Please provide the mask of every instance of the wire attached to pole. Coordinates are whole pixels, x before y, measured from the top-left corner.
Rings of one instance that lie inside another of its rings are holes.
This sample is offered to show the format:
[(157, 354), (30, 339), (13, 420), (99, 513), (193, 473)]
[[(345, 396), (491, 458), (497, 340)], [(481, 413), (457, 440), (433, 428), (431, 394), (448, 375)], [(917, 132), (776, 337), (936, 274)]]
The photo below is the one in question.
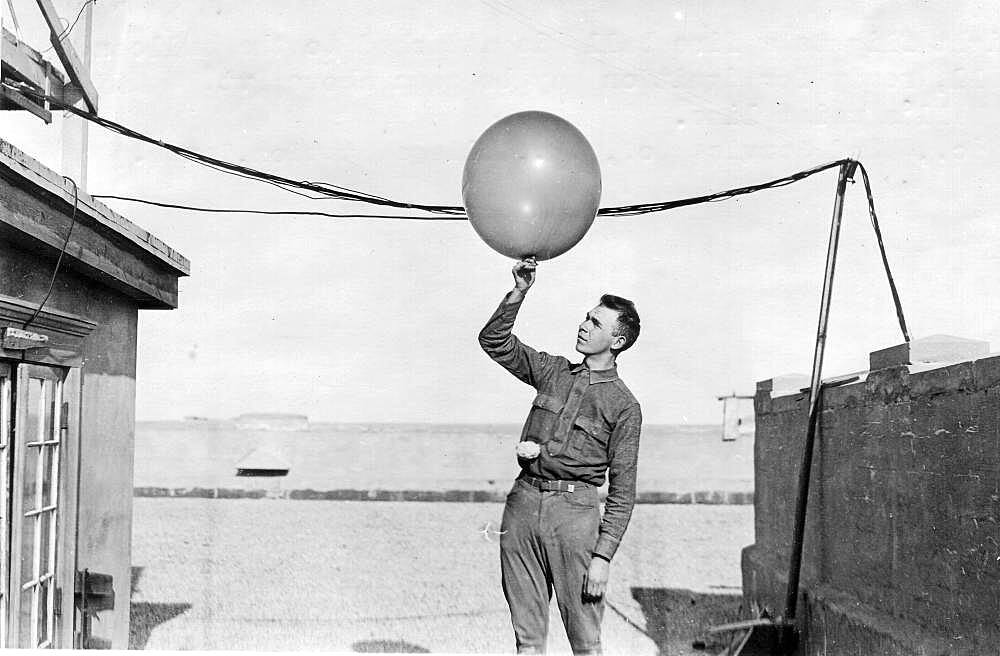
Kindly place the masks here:
[[(458, 206), (437, 205), (403, 202), (327, 183), (294, 180), (222, 160), (142, 134), (123, 125), (68, 104), (57, 98), (40, 92), (26, 84), (3, 81), (2, 85), (50, 103), (53, 107), (67, 111), (121, 135), (164, 148), (194, 162), (229, 174), (261, 181), (313, 199), (329, 199), (359, 202), (402, 209), (410, 209), (427, 212), (433, 216), (340, 214), (322, 212), (274, 211), (201, 208), (120, 196), (93, 196), (202, 212), (329, 216), (333, 218), (380, 218), (426, 220), (460, 220), (466, 218), (465, 208)], [(869, 177), (864, 166), (856, 159), (841, 159), (763, 183), (721, 191), (711, 194), (670, 201), (601, 208), (597, 212), (598, 216), (631, 216), (658, 212), (703, 203), (720, 201), (760, 191), (789, 185), (821, 172), (844, 165), (860, 168), (865, 186), (870, 216), (889, 284), (899, 324), (905, 341), (911, 341), (904, 317), (898, 293), (889, 265), (875, 210)], [(317, 193), (319, 197), (310, 196), (302, 191)], [(74, 218), (76, 210), (76, 199), (74, 205)]]
[[(88, 111), (65, 103), (59, 99), (43, 93), (26, 85), (13, 85), (3, 82), (8, 86), (30, 96), (49, 101), (54, 108), (67, 111), (121, 135), (163, 148), (192, 161), (229, 174), (253, 179), (277, 186), (291, 192), (301, 194), (301, 190), (318, 194), (322, 198), (366, 203), (403, 209), (412, 209), (430, 213), (465, 217), (465, 207), (416, 203), (395, 200), (345, 187), (320, 182), (298, 181), (233, 163), (154, 138)], [(839, 166), (849, 160), (839, 160), (759, 184), (731, 189), (711, 194), (670, 201), (602, 208), (597, 211), (598, 216), (630, 216), (658, 212), (706, 202), (716, 202), (766, 189), (782, 187), (799, 181), (816, 174)]]
[(888, 261), (875, 209), (873, 195), (868, 174), (863, 164), (857, 161), (857, 165), (861, 172), (867, 198), (870, 218), (874, 230), (893, 300), (897, 317), (905, 342), (909, 343), (911, 339), (905, 320), (898, 293)]

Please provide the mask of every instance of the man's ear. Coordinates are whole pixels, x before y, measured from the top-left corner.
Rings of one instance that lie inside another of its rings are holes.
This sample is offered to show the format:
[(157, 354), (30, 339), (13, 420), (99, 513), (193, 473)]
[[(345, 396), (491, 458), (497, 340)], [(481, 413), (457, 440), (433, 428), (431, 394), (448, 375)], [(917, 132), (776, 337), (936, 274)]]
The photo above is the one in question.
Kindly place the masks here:
[(625, 344), (626, 340), (625, 336), (621, 335), (614, 336), (611, 344), (611, 348), (616, 351), (621, 349)]

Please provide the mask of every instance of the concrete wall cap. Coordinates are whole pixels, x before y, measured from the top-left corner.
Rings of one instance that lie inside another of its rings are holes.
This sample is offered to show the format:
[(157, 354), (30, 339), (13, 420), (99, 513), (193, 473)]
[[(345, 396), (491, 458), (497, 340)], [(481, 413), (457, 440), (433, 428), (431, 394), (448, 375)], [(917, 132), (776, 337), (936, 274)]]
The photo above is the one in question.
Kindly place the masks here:
[[(810, 385), (810, 377), (802, 374), (790, 374), (759, 382), (757, 387), (758, 391), (769, 391), (772, 399), (788, 396), (801, 395), (807, 393)], [(826, 377), (822, 379), (822, 384), (834, 383), (847, 378), (857, 376), (858, 380), (846, 384), (845, 386), (864, 383), (869, 373), (867, 370), (848, 374)]]
[(796, 393), (803, 387), (807, 387), (810, 382), (810, 378), (807, 374), (794, 373), (790, 373), (777, 376), (757, 382), (757, 391), (768, 391), (772, 393), (772, 396), (786, 394)]
[(989, 342), (948, 335), (937, 334), (890, 347), (870, 352), (870, 369), (875, 370), (904, 365), (914, 365), (922, 363), (951, 363), (976, 359), (985, 356), (989, 353)]

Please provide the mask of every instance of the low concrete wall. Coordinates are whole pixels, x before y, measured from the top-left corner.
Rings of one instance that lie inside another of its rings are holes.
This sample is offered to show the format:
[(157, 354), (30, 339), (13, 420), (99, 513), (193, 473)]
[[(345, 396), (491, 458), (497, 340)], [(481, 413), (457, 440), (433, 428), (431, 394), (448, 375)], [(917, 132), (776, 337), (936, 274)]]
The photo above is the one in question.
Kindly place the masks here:
[[(814, 456), (805, 538), (799, 618), (803, 654), (1000, 654), (1000, 409), (1000, 357), (985, 357), (946, 365), (912, 364), (906, 354), (886, 363), (882, 352), (884, 368), (869, 372), (860, 382), (826, 391)], [(755, 542), (743, 552), (744, 595), (748, 604), (768, 608), (773, 615), (782, 615), (792, 534), (797, 480), (805, 434), (808, 397), (804, 393), (779, 394), (769, 381), (759, 385), (756, 399)]]
[[(496, 489), (468, 489), (422, 490), (366, 488), (352, 488), (325, 490), (303, 489), (282, 489), (278, 484), (270, 487), (254, 487), (238, 488), (216, 487), (169, 488), (165, 487), (135, 487), (133, 493), (135, 497), (210, 498), (227, 499), (271, 499), (357, 501), (394, 501), (481, 503), (499, 503), (505, 501), (507, 491)], [(752, 492), (729, 492), (716, 490), (691, 493), (661, 492), (641, 492), (636, 495), (636, 504), (696, 504), (719, 505), (749, 505), (753, 503)], [(606, 492), (603, 488), (601, 494), (602, 499)]]
[[(231, 420), (202, 420), (137, 423), (134, 495), (175, 497), (328, 499), (333, 500), (504, 501), (518, 472), (514, 451), (521, 432), (521, 425), (404, 424), (353, 424), (311, 423), (306, 431), (244, 430)], [(753, 502), (753, 436), (747, 434), (732, 442), (723, 442), (720, 426), (677, 426), (645, 425), (640, 445), (637, 503), (724, 504), (749, 504)], [(268, 477), (237, 475), (241, 468), (287, 474)]]

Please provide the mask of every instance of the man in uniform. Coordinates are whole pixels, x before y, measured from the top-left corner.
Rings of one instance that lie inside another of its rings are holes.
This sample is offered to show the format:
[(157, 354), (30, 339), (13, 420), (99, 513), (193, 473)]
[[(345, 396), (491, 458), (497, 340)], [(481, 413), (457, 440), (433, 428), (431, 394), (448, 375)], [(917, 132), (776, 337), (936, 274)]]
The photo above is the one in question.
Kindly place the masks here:
[[(548, 630), (549, 602), (554, 589), (564, 625), (574, 654), (600, 654), (600, 629), (610, 565), (630, 518), (634, 503), (641, 414), (639, 403), (618, 376), (615, 359), (637, 339), (640, 325), (634, 305), (626, 299), (606, 294), (580, 325), (575, 348), (584, 358), (580, 364), (533, 349), (520, 342), (511, 332), (518, 310), (535, 279), (536, 263), (530, 259), (519, 262), (513, 268), (515, 284), (479, 335), (480, 345), (492, 359), (537, 391), (516, 452), (522, 470), (506, 500), (501, 530), (500, 549), (503, 590), (509, 606), (518, 653), (543, 653)], [(600, 512), (598, 493), (607, 473), (609, 486), (603, 516)]]

